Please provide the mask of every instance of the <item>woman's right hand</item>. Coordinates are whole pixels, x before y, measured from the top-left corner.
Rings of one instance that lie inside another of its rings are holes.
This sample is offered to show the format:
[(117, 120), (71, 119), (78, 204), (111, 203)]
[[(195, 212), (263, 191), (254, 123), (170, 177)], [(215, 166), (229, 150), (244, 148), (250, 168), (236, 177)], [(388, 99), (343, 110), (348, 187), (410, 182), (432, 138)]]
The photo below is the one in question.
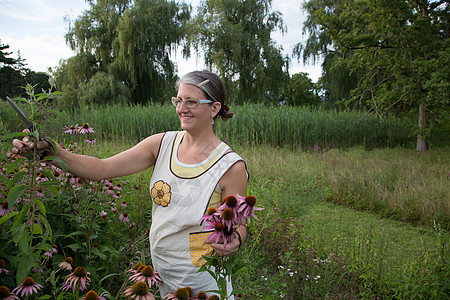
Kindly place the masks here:
[[(13, 147), (12, 149), (12, 153), (24, 156), (33, 151), (34, 146), (35, 148), (35, 144), (28, 136), (24, 136), (22, 140), (18, 139), (13, 139), (12, 143)], [(53, 149), (50, 143), (46, 141), (38, 141), (36, 144), (36, 149), (39, 150), (46, 150), (53, 153)], [(22, 131), (25, 132), (29, 133), (29, 129), (26, 129)]]

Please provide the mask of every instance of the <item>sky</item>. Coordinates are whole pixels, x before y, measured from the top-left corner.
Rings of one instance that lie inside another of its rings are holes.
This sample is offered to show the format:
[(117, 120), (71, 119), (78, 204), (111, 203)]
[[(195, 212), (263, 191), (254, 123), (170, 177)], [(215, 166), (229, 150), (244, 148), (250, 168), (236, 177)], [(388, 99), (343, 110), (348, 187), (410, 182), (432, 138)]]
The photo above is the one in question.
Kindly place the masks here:
[[(10, 57), (17, 58), (17, 50), (25, 61), (30, 69), (37, 72), (46, 72), (48, 68), (58, 66), (61, 59), (66, 59), (76, 54), (65, 43), (64, 37), (68, 29), (67, 19), (74, 21), (83, 11), (88, 9), (89, 5), (83, 0), (72, 0), (68, 1), (54, 0), (0, 0), (0, 43), (10, 45), (9, 52), (14, 52)], [(283, 46), (283, 54), (291, 57), (290, 75), (300, 72), (308, 73), (313, 82), (317, 82), (321, 73), (320, 62), (315, 65), (309, 64), (305, 65), (295, 57), (292, 57), (292, 52), (295, 45), (306, 40), (302, 35), (302, 27), (305, 17), (301, 9), (301, 0), (272, 0), (272, 9), (280, 12), (288, 31), (283, 35), (278, 32), (272, 32), (272, 39), (279, 45)], [(173, 54), (173, 61), (177, 62), (179, 76), (190, 71), (203, 68), (202, 60), (196, 60), (195, 56), (188, 60), (183, 59), (181, 54)], [(194, 7), (198, 6), (199, 0), (187, 0)]]

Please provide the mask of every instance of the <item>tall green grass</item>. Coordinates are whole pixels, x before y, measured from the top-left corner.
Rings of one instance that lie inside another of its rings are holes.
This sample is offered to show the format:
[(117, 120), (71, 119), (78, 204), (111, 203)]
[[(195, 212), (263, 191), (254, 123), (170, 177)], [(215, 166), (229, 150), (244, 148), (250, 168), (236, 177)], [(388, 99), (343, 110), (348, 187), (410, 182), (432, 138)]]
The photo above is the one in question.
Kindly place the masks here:
[[(410, 123), (394, 118), (385, 120), (381, 120), (375, 116), (353, 111), (325, 111), (309, 108), (282, 106), (284, 107), (273, 107), (255, 104), (234, 105), (232, 110), (235, 115), (231, 120), (224, 122), (220, 120), (216, 122), (216, 133), (220, 138), (247, 145), (290, 146), (295, 149), (309, 149), (314, 147), (327, 148), (343, 148), (362, 145), (366, 148), (405, 146), (412, 142), (410, 135)], [(111, 140), (130, 140), (136, 142), (154, 133), (179, 129), (179, 120), (172, 105), (114, 105), (96, 108), (87, 108), (74, 113), (67, 112), (50, 119), (50, 124), (55, 133), (62, 132), (63, 126), (79, 124), (87, 121), (96, 130), (99, 138)]]

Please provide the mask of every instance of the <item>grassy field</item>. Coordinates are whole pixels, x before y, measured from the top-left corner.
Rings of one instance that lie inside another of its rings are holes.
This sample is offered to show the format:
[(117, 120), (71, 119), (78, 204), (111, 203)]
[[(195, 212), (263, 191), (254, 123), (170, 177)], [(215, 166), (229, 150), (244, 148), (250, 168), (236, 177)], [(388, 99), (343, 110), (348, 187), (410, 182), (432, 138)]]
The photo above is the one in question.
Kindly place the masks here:
[[(447, 169), (449, 165), (448, 150), (437, 150), (417, 155), (416, 151), (401, 149), (381, 149), (368, 151), (358, 148), (324, 151), (318, 149), (311, 151), (293, 151), (289, 149), (266, 147), (243, 147), (237, 145), (235, 149), (246, 159), (250, 176), (249, 193), (256, 196), (264, 210), (258, 213), (260, 220), (249, 227), (250, 238), (236, 259), (246, 265), (234, 279), (234, 286), (243, 290), (244, 299), (384, 299), (388, 298), (407, 299), (417, 298), (430, 299), (444, 299), (449, 292), (449, 256), (448, 233), (449, 207), (448, 198), (449, 190)], [(96, 155), (104, 157), (115, 153), (132, 145), (101, 142), (96, 148)], [(145, 185), (152, 172), (148, 171), (125, 179), (133, 184), (143, 186), (141, 200), (148, 196)], [(147, 204), (134, 203), (142, 211), (149, 210)]]
[[(249, 225), (250, 238), (234, 260), (246, 266), (233, 279), (235, 288), (241, 288), (244, 299), (446, 299), (450, 296), (449, 244), (450, 215), (449, 198), (450, 191), (449, 178), (450, 157), (448, 148), (434, 148), (427, 152), (418, 152), (402, 147), (412, 142), (405, 130), (405, 122), (398, 120), (380, 122), (363, 114), (350, 112), (325, 112), (296, 108), (270, 108), (253, 105), (244, 105), (235, 109), (236, 119), (217, 126), (217, 135), (229, 143), (246, 161), (250, 175), (249, 194), (255, 195), (264, 210), (258, 213), (260, 221)], [(63, 114), (58, 118), (50, 119), (47, 129), (53, 138), (66, 144), (72, 140), (78, 143), (77, 152), (103, 157), (112, 155), (128, 148), (141, 138), (155, 132), (177, 129), (179, 124), (171, 106), (131, 107), (111, 107), (100, 110), (88, 110), (75, 114)], [(133, 250), (139, 249), (148, 254), (147, 231), (150, 224), (151, 203), (149, 199), (148, 183), (152, 170), (121, 179), (124, 189), (121, 200), (126, 201), (128, 213), (137, 222), (131, 233), (114, 232), (121, 241), (120, 247), (106, 240), (100, 260), (92, 255), (84, 240), (104, 237), (97, 230), (108, 230), (93, 217), (89, 227), (82, 232), (75, 226), (84, 227), (84, 211), (72, 210), (60, 221), (61, 215), (49, 198), (49, 218), (55, 226), (61, 224), (68, 228), (70, 239), (75, 229), (80, 239), (78, 247), (87, 253), (91, 266), (87, 269), (92, 273), (93, 283), (109, 272), (124, 269)], [(88, 137), (63, 135), (62, 127), (88, 122), (96, 129), (94, 145), (87, 145), (84, 140)], [(87, 193), (77, 203), (88, 211), (96, 200)], [(1, 230), (5, 251), (18, 251), (9, 241), (8, 230)], [(107, 267), (97, 265), (113, 253), (116, 261)], [(4, 132), (12, 125), (2, 116)], [(109, 288), (121, 281), (113, 276)], [(62, 248), (77, 253), (62, 243)], [(77, 198), (65, 196), (72, 202)], [(5, 175), (2, 181), (9, 182)]]

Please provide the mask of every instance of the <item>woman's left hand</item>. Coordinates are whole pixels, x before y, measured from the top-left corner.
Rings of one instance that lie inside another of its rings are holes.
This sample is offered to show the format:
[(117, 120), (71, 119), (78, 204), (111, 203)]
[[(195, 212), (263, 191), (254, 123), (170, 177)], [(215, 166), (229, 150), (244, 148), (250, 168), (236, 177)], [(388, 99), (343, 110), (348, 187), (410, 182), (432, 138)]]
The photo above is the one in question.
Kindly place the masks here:
[[(222, 242), (222, 240), (219, 241), (219, 243), (214, 243), (214, 239), (210, 240), (206, 239), (206, 243), (210, 243), (212, 247), (216, 252), (219, 256), (231, 256), (235, 254), (239, 249), (240, 244), (239, 239), (235, 235), (235, 240), (234, 238), (232, 242), (227, 243), (226, 248), (225, 246)], [(237, 235), (234, 232), (233, 234)]]

